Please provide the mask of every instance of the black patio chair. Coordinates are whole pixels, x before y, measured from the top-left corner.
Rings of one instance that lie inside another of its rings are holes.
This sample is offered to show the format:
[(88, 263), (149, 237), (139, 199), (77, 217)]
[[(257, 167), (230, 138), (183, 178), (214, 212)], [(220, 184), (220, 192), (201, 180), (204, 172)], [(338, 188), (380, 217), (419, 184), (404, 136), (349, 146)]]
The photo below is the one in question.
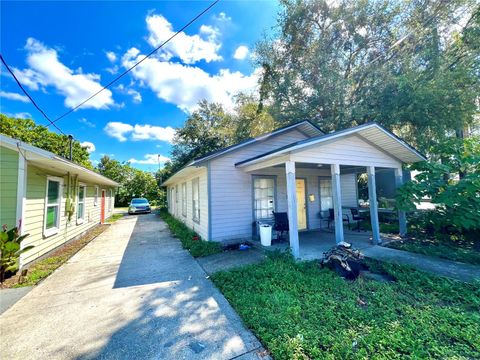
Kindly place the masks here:
[[(335, 209), (331, 208), (329, 210), (329, 217), (327, 218), (328, 224), (327, 226), (329, 230), (330, 228), (330, 224), (331, 222), (335, 222), (335, 217), (334, 210)], [(349, 230), (350, 228), (350, 222), (349, 218), (347, 214), (342, 214), (342, 219), (343, 223), (347, 223), (347, 226)]]
[(274, 221), (273, 230), (277, 232), (277, 234), (280, 233), (280, 234), (279, 238), (277, 235), (277, 239), (281, 240), (282, 239), (285, 232), (289, 232), (288, 216), (286, 212), (273, 212), (274, 217)]
[(367, 218), (363, 215), (361, 215), (357, 208), (352, 208), (350, 209), (351, 213), (353, 222), (354, 221), (356, 221), (357, 225), (357, 231), (360, 232), (360, 222), (366, 220)]

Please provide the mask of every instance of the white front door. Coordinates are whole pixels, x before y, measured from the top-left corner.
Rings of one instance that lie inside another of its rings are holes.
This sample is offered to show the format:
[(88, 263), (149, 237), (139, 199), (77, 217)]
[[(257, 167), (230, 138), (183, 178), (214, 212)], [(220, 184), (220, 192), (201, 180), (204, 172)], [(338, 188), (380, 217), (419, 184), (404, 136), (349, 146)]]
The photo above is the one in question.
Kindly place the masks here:
[(296, 186), (297, 208), (297, 216), (298, 230), (303, 230), (307, 229), (307, 224), (306, 201), (306, 188), (305, 179), (296, 179)]

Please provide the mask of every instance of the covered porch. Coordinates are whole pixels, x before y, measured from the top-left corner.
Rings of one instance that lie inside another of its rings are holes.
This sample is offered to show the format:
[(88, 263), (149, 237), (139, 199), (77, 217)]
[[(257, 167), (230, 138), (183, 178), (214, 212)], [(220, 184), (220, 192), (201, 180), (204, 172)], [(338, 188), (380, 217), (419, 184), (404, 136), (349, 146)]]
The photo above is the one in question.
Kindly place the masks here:
[[(279, 172), (278, 178), (283, 177), (284, 181), (286, 209), (288, 216), (288, 244), (295, 258), (306, 258), (319, 257), (334, 244), (351, 243), (358, 248), (380, 244), (382, 240), (380, 235), (376, 181), (376, 169), (393, 169), (395, 173), (395, 186), (401, 186), (403, 182), (403, 174), (402, 167), (404, 163), (425, 160), (422, 155), (395, 136), (376, 124), (370, 124), (348, 130), (322, 136), (293, 144), (277, 151), (267, 153), (238, 163), (235, 165), (254, 176)], [(345, 198), (342, 194), (342, 175), (366, 172), (368, 179), (368, 210), (372, 232), (357, 232), (344, 230), (344, 212), (358, 207), (358, 201), (354, 204), (343, 204)], [(308, 198), (314, 194), (298, 192), (298, 180), (303, 178), (304, 174), (313, 171), (320, 178), (329, 177), (331, 184), (331, 191), (328, 222), (332, 221), (332, 231), (329, 225), (327, 230), (324, 223), (322, 203), (322, 190), (318, 191), (319, 201), (316, 205), (308, 203)], [(321, 225), (315, 228), (307, 227), (306, 231), (299, 231), (299, 224), (301, 224), (303, 208), (317, 206)], [(398, 210), (399, 235), (404, 236), (407, 228), (405, 213)], [(281, 187), (283, 181), (278, 181)]]

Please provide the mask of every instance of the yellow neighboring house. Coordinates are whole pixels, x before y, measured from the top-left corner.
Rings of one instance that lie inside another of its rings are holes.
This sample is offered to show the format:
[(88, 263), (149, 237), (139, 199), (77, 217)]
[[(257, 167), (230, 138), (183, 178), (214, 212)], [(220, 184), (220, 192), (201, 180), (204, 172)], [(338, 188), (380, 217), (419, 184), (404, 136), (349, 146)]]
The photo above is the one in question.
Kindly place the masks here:
[(103, 222), (113, 213), (115, 189), (120, 185), (116, 182), (53, 153), (0, 134), (0, 225), (5, 225), (9, 228), (20, 225), (21, 234), (31, 234), (23, 241), (22, 246), (34, 245), (33, 249), (21, 255), (20, 264), (24, 266), (69, 241), (81, 235), (91, 228)]

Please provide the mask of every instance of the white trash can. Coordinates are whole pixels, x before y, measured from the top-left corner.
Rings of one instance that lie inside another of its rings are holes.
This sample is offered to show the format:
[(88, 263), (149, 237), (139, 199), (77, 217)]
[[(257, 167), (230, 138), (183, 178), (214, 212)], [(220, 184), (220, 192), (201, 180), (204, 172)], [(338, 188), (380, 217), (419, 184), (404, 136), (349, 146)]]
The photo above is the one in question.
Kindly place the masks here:
[(272, 226), (268, 224), (261, 224), (259, 225), (260, 231), (260, 236), (261, 244), (264, 246), (271, 246), (272, 232)]

